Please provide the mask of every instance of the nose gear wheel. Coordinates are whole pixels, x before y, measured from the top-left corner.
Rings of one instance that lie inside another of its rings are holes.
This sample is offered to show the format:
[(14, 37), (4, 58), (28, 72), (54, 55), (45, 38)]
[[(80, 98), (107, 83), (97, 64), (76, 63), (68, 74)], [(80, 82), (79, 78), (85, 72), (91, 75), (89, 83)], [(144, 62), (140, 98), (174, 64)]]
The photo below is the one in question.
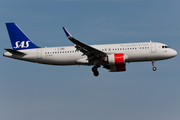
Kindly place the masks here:
[(153, 66), (152, 70), (155, 71), (158, 69), (155, 67), (154, 61), (152, 61), (152, 66)]

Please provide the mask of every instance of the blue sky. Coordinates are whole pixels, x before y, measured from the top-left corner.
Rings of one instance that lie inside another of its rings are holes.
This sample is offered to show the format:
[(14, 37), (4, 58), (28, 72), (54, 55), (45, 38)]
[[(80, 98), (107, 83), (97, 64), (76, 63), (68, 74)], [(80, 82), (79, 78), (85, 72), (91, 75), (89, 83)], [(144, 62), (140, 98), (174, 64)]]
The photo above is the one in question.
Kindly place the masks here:
[(5, 120), (47, 120), (51, 119), (56, 120), (107, 120), (112, 119), (117, 120), (121, 119), (126, 120), (180, 120), (180, 76), (179, 72), (180, 70), (179, 55), (172, 59), (156, 62), (157, 71), (153, 73), (151, 62), (131, 63), (127, 63), (127, 71), (123, 72), (111, 73), (102, 68), (99, 69), (100, 73), (100, 77), (94, 77), (91, 71), (91, 67), (85, 66), (56, 66), (44, 65), (20, 61), (3, 57), (4, 48), (11, 48), (10, 42), (5, 25), (6, 22), (15, 22), (37, 45), (42, 47), (65, 46), (69, 46), (73, 45), (66, 37), (61, 27), (66, 27), (74, 37), (85, 43), (90, 44), (128, 43), (135, 42), (146, 42), (151, 41), (164, 43), (175, 49), (179, 54), (180, 36), (180, 19), (179, 15), (180, 7), (179, 8), (180, 0), (175, 0), (171, 1), (167, 0), (86, 0), (31, 0), (27, 1), (19, 0), (0, 0), (0, 36), (1, 42), (0, 46), (1, 50), (0, 77), (0, 119)]

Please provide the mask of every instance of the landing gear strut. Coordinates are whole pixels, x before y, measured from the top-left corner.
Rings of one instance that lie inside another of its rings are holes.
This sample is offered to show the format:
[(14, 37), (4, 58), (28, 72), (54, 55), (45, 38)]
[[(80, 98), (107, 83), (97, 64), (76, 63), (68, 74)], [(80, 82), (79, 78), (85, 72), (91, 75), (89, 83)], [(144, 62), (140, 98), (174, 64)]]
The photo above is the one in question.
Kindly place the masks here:
[(97, 71), (98, 67), (101, 67), (99, 66), (94, 66), (93, 68), (92, 66), (92, 70), (95, 77), (96, 75), (96, 78), (99, 74), (98, 69)]
[(154, 61), (153, 60), (152, 63), (153, 69), (152, 67), (153, 71), (155, 71), (158, 69), (155, 67)]

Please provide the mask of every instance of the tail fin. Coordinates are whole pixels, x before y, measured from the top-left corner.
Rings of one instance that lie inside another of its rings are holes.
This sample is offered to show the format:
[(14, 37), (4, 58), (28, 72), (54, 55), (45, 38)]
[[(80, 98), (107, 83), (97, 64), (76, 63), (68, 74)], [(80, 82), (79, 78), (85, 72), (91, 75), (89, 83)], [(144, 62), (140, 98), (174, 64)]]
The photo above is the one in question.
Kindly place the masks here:
[(6, 25), (9, 35), (11, 41), (12, 47), (14, 50), (30, 49), (37, 48), (41, 48), (37, 46), (23, 33), (23, 31), (14, 23), (6, 23)]

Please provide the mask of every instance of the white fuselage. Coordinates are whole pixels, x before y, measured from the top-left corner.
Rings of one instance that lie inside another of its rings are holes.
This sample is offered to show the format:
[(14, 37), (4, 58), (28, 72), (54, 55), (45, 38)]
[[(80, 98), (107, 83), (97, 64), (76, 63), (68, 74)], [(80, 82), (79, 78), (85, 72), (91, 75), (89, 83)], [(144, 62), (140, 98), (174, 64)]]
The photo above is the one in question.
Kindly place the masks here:
[[(75, 50), (77, 49), (73, 46), (67, 46), (63, 47), (59, 47), (41, 48), (34, 49), (18, 50), (23, 53), (27, 54), (23, 56), (21, 55), (14, 55), (9, 52), (7, 52), (3, 54), (4, 56), (22, 60), (39, 63), (45, 64), (56, 65), (94, 65), (87, 60), (87, 56), (85, 54), (84, 56), (82, 52)], [(126, 55), (126, 61), (124, 62), (129, 62), (148, 61), (152, 61), (167, 59), (176, 56), (177, 52), (174, 50), (170, 48), (164, 48), (161, 46), (168, 46), (162, 43), (152, 42), (144, 42), (142, 43), (135, 43), (117, 44), (113, 44), (95, 45), (91, 45), (91, 47), (95, 48), (104, 52), (108, 54), (123, 53)]]

